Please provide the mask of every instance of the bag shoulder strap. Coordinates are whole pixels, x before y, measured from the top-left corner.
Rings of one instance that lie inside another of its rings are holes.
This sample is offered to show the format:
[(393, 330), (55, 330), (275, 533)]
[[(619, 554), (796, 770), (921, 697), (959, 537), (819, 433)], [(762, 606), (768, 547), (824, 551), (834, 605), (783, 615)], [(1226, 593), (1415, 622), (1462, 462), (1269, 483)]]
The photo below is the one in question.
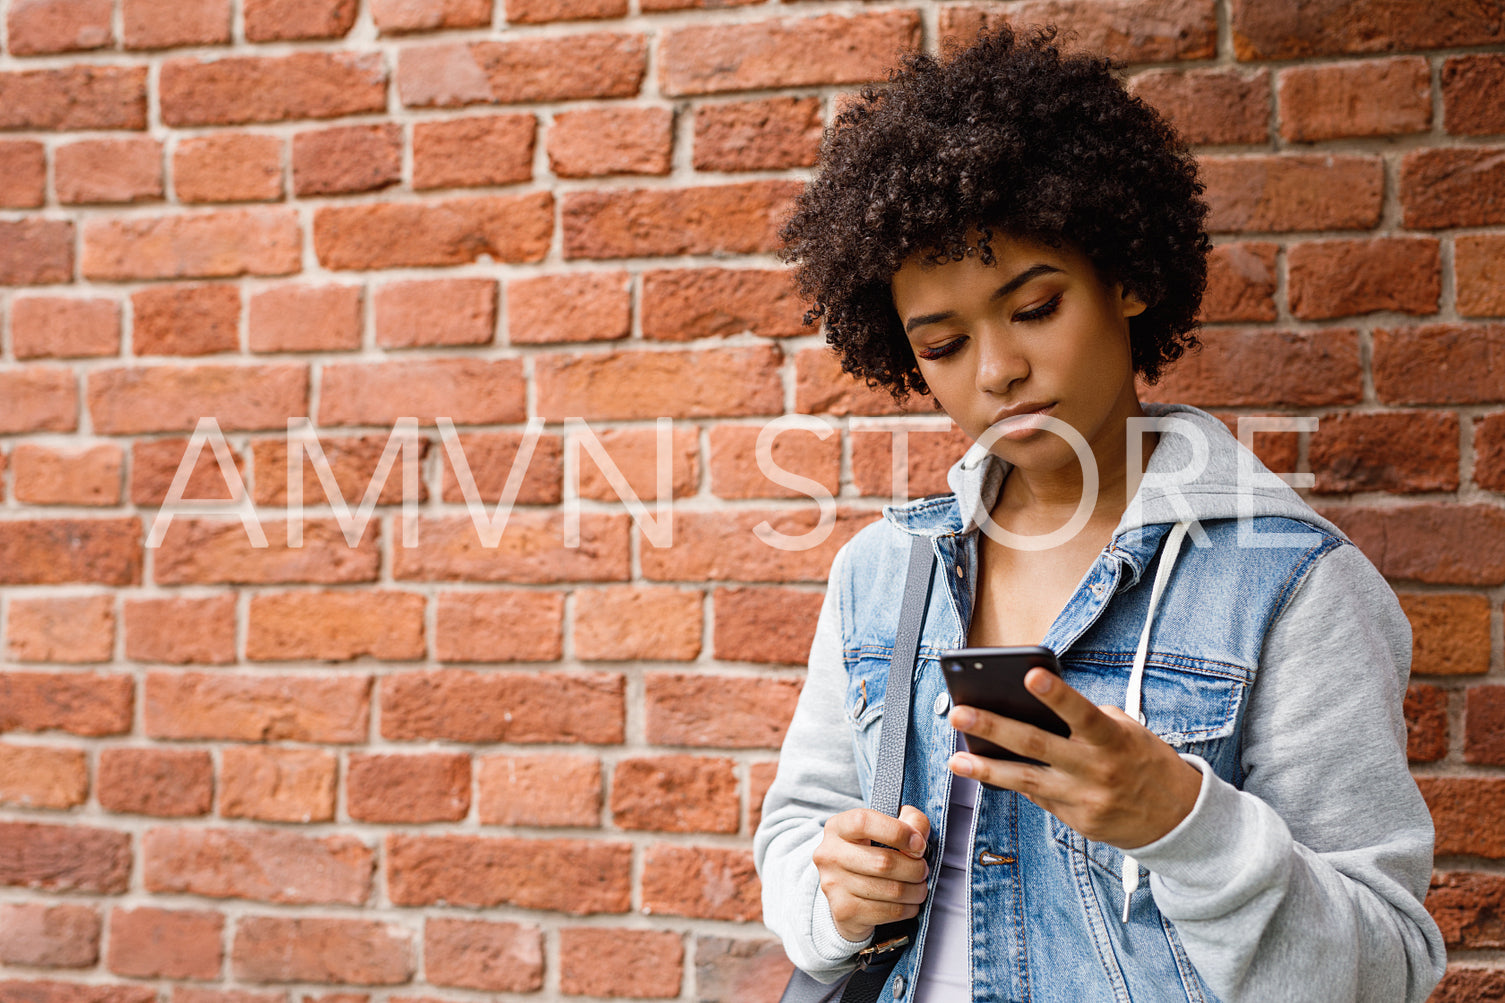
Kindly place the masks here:
[(915, 535), (912, 539), (903, 600), (895, 642), (892, 652), (884, 701), (885, 706), (876, 769), (871, 791), (870, 807), (896, 817), (901, 807), (904, 765), (914, 674), (921, 631), (928, 602), (933, 574), (934, 554), (929, 538)]

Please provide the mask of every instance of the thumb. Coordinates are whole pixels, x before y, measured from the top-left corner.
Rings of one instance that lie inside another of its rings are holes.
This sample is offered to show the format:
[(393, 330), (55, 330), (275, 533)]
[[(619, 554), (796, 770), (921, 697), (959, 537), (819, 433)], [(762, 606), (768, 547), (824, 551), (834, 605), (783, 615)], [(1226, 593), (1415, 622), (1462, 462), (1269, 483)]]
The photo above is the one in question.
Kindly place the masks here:
[[(931, 828), (929, 820), (920, 810), (910, 805), (903, 805), (899, 814), (899, 820), (914, 828), (928, 844)], [(911, 854), (917, 857), (922, 856), (923, 852)]]

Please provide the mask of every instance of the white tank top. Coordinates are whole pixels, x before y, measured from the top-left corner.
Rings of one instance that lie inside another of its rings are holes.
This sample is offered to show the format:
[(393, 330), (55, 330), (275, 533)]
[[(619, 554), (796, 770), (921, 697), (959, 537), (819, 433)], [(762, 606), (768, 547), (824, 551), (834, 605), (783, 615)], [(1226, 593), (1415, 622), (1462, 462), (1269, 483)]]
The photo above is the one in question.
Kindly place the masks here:
[(952, 776), (947, 831), (942, 853), (941, 870), (934, 891), (922, 962), (916, 981), (913, 1003), (958, 1003), (972, 1000), (971, 985), (969, 915), (970, 860), (968, 850), (979, 784), (975, 780)]

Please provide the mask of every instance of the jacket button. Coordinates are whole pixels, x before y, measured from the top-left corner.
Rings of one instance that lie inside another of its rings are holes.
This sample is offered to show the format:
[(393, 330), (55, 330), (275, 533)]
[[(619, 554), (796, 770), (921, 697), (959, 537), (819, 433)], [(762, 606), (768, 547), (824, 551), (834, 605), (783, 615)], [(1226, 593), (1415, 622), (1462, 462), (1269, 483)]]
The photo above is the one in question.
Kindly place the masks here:
[(903, 996), (906, 988), (906, 981), (902, 975), (897, 975), (893, 981), (893, 995), (896, 999)]
[(951, 699), (948, 692), (943, 692), (937, 695), (933, 705), (934, 713), (938, 716), (944, 716), (950, 708), (951, 704)]
[(958, 578), (963, 579), (965, 578), (964, 570), (962, 565), (958, 564), (955, 569)]

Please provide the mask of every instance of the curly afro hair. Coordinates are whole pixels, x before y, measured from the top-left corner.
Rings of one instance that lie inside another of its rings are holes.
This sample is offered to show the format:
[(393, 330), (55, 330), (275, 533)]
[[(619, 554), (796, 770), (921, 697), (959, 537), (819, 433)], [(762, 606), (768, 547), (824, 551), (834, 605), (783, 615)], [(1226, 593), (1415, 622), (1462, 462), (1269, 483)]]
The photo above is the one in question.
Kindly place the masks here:
[(820, 166), (781, 231), (784, 261), (795, 263), (795, 284), (812, 307), (805, 322), (821, 320), (845, 370), (904, 401), (910, 393), (929, 393), (890, 298), (890, 280), (905, 260), (917, 252), (939, 262), (979, 253), (991, 265), (994, 234), (1077, 248), (1091, 261), (1103, 282), (1120, 283), (1149, 306), (1129, 322), (1134, 369), (1149, 383), (1196, 342), (1195, 317), (1206, 285), (1207, 211), (1194, 160), (1174, 130), (1150, 106), (1125, 92), (1111, 60), (1059, 51), (1054, 27), (1016, 35), (1005, 26), (940, 59), (923, 53), (906, 55), (883, 88), (866, 88), (837, 118), (824, 137)]

